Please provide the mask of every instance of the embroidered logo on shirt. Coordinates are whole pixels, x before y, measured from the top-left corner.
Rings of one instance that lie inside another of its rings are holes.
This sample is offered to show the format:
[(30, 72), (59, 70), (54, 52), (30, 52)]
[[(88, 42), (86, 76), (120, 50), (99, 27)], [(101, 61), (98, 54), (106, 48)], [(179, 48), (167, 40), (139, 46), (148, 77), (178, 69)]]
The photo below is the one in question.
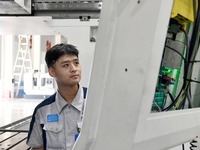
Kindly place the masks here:
[(47, 122), (58, 122), (59, 121), (59, 117), (58, 114), (48, 114), (47, 117)]

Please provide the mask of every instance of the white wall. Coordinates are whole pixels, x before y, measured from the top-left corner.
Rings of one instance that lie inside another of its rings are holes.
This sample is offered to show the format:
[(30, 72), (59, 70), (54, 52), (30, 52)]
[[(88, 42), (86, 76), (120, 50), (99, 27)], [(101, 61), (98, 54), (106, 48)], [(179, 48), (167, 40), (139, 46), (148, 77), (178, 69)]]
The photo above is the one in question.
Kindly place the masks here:
[(10, 97), (11, 95), (12, 85), (12, 81), (13, 75), (12, 77), (13, 67), (13, 57), (14, 41), (14, 36), (12, 35), (6, 35), (2, 37), (2, 41), (1, 50), (2, 48), (1, 55), (1, 76), (2, 82), (1, 80), (2, 90), (2, 96), (5, 97)]
[[(81, 84), (84, 86), (88, 86), (89, 82), (94, 53), (95, 47), (95, 42), (90, 42), (91, 31), (91, 27), (97, 27), (100, 20), (96, 19), (82, 22), (78, 19), (53, 19), (51, 25), (43, 26), (35, 28), (31, 28), (26, 30), (22, 30), (16, 29), (17, 32), (13, 32), (14, 30), (10, 34), (12, 41), (8, 44), (9, 46), (5, 46), (5, 42), (8, 35), (3, 34), (1, 44), (1, 66), (0, 70), (1, 75), (1, 79), (3, 91), (9, 91), (11, 86), (12, 76), (15, 60), (18, 48), (18, 35), (22, 34), (33, 35), (33, 46), (31, 54), (33, 66), (33, 70), (41, 70), (41, 64), (46, 65), (44, 59), (45, 54), (46, 50), (45, 48), (46, 44), (45, 37), (52, 39), (55, 35), (60, 35), (66, 38), (68, 43), (75, 45), (79, 49), (80, 55), (79, 55), (82, 68), (82, 75)], [(20, 20), (15, 17), (17, 24), (24, 20), (30, 19), (26, 17)], [(33, 19), (32, 21), (35, 26), (39, 26)], [(56, 41), (54, 37), (54, 41), (51, 40), (53, 46)], [(7, 28), (6, 26), (2, 26), (2, 31)], [(34, 30), (36, 29), (40, 29), (42, 31)], [(12, 28), (17, 28), (16, 26)], [(43, 34), (39, 35), (38, 33)], [(36, 20), (39, 18), (35, 18)], [(29, 24), (30, 22), (31, 20), (29, 20)]]
[[(2, 46), (0, 46), (0, 64), (1, 64), (2, 64), (1, 60), (2, 62), (1, 56), (2, 58)], [(2, 45), (2, 36), (0, 34), (0, 45)], [(1, 75), (2, 77), (1, 72), (2, 72), (1, 69), (2, 71), (1, 67), (2, 69), (1, 65), (0, 66), (0, 81), (1, 79)]]
[(63, 20), (55, 19), (57, 20), (53, 20), (53, 25), (54, 29), (62, 35), (66, 37), (68, 41), (68, 43), (75, 45), (78, 49), (80, 53), (79, 55), (80, 61), (82, 68), (82, 75), (81, 84), (84, 86), (88, 87), (89, 83), (90, 76), (93, 59), (94, 52), (95, 48), (95, 44), (94, 42), (90, 42), (90, 27), (93, 26), (98, 26), (98, 20), (92, 20), (84, 22), (79, 20), (80, 19), (74, 19), (68, 20), (70, 19)]

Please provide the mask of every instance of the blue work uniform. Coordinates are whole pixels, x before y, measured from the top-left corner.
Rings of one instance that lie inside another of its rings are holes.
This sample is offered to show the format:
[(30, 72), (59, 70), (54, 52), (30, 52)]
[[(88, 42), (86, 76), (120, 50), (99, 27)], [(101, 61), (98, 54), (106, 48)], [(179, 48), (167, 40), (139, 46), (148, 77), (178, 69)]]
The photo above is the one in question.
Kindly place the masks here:
[(58, 91), (53, 95), (46, 99), (37, 106), (34, 111), (30, 125), (30, 127), (27, 140), (27, 144), (31, 147), (37, 148), (44, 147), (44, 150), (71, 150), (80, 131), (81, 126), (82, 122), (84, 106), (85, 100), (84, 100), (86, 93), (86, 88), (82, 88), (79, 84), (79, 88), (77, 93), (74, 99), (71, 104), (68, 104), (63, 98)]

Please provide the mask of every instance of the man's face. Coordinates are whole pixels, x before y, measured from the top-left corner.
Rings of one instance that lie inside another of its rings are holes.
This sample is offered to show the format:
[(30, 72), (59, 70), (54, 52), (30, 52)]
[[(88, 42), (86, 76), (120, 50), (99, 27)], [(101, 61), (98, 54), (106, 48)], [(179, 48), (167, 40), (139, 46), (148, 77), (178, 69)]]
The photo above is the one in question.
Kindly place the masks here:
[(81, 66), (80, 66), (78, 57), (74, 55), (70, 55), (66, 54), (62, 56), (57, 60), (52, 68), (49, 68), (49, 74), (56, 79), (58, 86), (72, 86), (78, 83), (80, 83), (79, 82), (81, 78)]

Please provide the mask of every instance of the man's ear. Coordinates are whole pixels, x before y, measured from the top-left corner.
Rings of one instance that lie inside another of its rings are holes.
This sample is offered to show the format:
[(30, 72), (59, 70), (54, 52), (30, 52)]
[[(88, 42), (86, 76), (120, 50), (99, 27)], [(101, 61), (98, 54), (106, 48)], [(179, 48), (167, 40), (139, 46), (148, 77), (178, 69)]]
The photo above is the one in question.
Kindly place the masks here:
[(49, 74), (51, 77), (55, 77), (56, 76), (55, 73), (54, 69), (51, 67), (49, 67), (48, 70)]

